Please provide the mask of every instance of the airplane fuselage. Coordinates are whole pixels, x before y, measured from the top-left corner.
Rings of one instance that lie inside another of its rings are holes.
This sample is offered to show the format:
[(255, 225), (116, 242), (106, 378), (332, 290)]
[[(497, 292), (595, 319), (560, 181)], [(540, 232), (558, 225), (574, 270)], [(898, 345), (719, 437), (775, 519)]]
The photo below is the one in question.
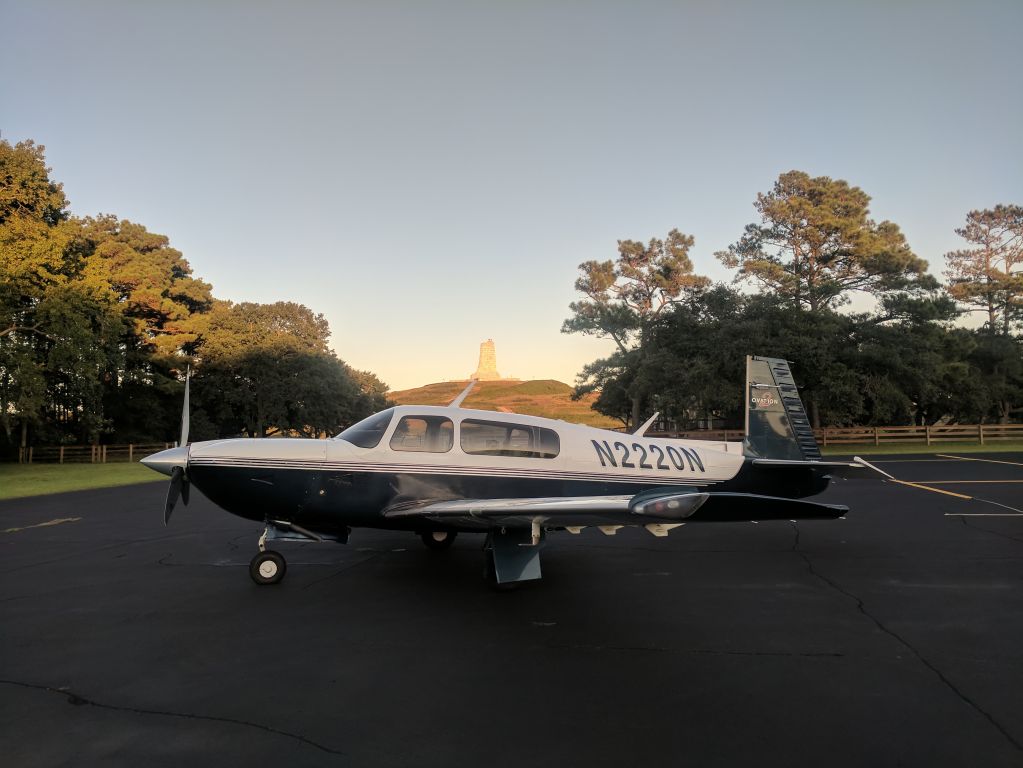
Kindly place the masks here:
[[(768, 480), (774, 495), (798, 498), (822, 491), (821, 482), (806, 469), (765, 474), (745, 459), (741, 444), (648, 438), (535, 417), (456, 408), (400, 406), (390, 410), (390, 420), (372, 447), (360, 447), (341, 436), (331, 439), (233, 439), (194, 443), (189, 447), (187, 473), (190, 481), (217, 505), (238, 516), (257, 521), (283, 519), (313, 530), (328, 532), (348, 527), (373, 527), (421, 530), (438, 526), (429, 520), (385, 517), (381, 512), (406, 502), (441, 501), (449, 499), (632, 495), (652, 489), (694, 492), (710, 489), (727, 492), (763, 491)], [(439, 441), (425, 433), (411, 438), (398, 434), (403, 424), (442, 423), (446, 432)], [(486, 530), (487, 524), (469, 516), (443, 522), (442, 528), (465, 531)], [(537, 451), (546, 436), (550, 445)], [(484, 437), (467, 433), (483, 429)]]

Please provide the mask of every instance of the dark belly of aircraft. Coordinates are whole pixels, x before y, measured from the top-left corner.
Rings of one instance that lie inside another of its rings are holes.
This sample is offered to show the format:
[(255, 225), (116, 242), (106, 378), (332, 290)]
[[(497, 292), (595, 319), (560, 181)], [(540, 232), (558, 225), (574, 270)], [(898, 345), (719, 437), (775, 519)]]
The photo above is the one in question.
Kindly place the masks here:
[[(534, 478), (485, 477), (476, 475), (443, 475), (366, 472), (325, 472), (291, 469), (262, 469), (194, 466), (189, 468), (190, 481), (214, 503), (235, 515), (261, 522), (268, 519), (288, 520), (312, 529), (327, 532), (348, 526), (411, 529), (423, 527), (425, 521), (404, 519), (391, 520), (383, 516), (383, 509), (404, 503), (473, 498), (525, 498), (582, 495), (631, 495), (650, 488), (649, 484)], [(457, 529), (475, 530), (475, 526), (450, 526)], [(685, 486), (685, 490), (699, 490), (692, 486)]]
[[(319, 471), (306, 469), (237, 467), (190, 465), (187, 473), (192, 483), (214, 503), (233, 514), (256, 521), (287, 520), (324, 533), (356, 526), (415, 530), (433, 524), (423, 519), (388, 519), (382, 510), (405, 503), (459, 499), (476, 499), (632, 495), (655, 487), (682, 491), (747, 492), (752, 488), (764, 494), (766, 476), (748, 462), (732, 480), (701, 485), (677, 485), (653, 486), (644, 483), (578, 479), (497, 477), (491, 476), (342, 471)], [(772, 495), (795, 499), (821, 492), (828, 482), (805, 470), (790, 472), (771, 470)], [(472, 531), (482, 528), (467, 522), (446, 526), (458, 530)]]

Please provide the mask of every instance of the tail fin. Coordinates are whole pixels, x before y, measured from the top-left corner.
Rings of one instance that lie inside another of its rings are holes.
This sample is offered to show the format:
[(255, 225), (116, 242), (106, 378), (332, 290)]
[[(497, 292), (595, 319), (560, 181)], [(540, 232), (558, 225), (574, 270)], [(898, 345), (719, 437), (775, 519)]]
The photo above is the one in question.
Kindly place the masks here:
[(821, 459), (821, 454), (786, 360), (747, 355), (746, 395), (745, 454), (759, 458), (780, 459), (801, 461)]

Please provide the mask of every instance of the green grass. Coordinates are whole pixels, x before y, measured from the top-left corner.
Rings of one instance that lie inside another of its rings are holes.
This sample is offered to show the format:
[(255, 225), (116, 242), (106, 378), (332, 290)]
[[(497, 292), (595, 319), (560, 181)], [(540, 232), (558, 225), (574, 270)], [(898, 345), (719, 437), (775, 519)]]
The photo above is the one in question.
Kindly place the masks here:
[(1023, 452), (1023, 441), (993, 441), (983, 445), (975, 442), (935, 442), (929, 446), (924, 443), (903, 443), (874, 445), (873, 443), (853, 445), (830, 445), (821, 449), (823, 454), (828, 455), (929, 454), (986, 453), (1000, 453)]
[(119, 486), (162, 480), (166, 478), (136, 462), (131, 462), (101, 464), (0, 464), (0, 499), (9, 499), (88, 489)]
[(555, 380), (534, 380), (524, 382), (509, 388), (508, 393), (514, 395), (554, 395), (569, 396), (573, 393), (573, 388), (566, 384)]

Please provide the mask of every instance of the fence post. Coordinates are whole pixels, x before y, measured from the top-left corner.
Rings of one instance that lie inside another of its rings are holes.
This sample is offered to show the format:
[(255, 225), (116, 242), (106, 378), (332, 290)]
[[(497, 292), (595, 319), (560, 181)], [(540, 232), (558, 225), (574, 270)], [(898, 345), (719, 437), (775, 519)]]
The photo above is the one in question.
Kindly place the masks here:
[(925, 425), (926, 443), (928, 446), (931, 445), (931, 438), (930, 425)]
[(128, 450), (128, 462), (132, 464), (133, 458), (133, 444), (129, 443)]
[(107, 450), (108, 446), (104, 444), (101, 448), (102, 454), (102, 463), (107, 463)]
[(984, 431), (984, 424), (978, 425), (979, 439), (980, 444), (983, 445), (985, 444)]
[(879, 446), (880, 442), (879, 441), (879, 431), (878, 427), (875, 426), (873, 429), (874, 433), (874, 438), (875, 446)]
[(30, 446), (28, 449), (28, 463), (33, 463), (33, 460), (34, 446)]
[(59, 448), (59, 464), (63, 464), (64, 462), (64, 452), (65, 448), (62, 444)]
[(823, 442), (823, 446), (827, 448), (828, 442), (827, 443), (828, 438), (828, 429), (824, 427), (822, 436)]

